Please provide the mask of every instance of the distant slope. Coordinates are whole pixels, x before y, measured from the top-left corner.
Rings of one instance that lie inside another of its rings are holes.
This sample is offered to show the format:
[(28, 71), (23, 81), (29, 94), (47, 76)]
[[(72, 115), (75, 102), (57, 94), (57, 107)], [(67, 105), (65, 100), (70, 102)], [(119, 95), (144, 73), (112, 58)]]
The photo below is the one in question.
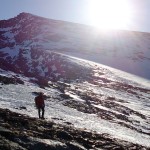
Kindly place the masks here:
[(113, 67), (145, 78), (150, 79), (150, 33), (146, 33), (138, 32), (115, 30), (107, 31), (98, 30), (89, 26), (88, 26), (61, 21), (47, 19), (30, 14), (26, 13), (21, 13), (16, 17), (8, 20), (4, 20), (0, 21), (0, 55), (1, 67), (7, 62), (7, 68), (12, 63), (10, 57), (15, 60), (22, 51), (34, 49), (36, 54), (37, 49), (42, 51), (47, 50), (58, 52), (85, 59), (90, 60)]

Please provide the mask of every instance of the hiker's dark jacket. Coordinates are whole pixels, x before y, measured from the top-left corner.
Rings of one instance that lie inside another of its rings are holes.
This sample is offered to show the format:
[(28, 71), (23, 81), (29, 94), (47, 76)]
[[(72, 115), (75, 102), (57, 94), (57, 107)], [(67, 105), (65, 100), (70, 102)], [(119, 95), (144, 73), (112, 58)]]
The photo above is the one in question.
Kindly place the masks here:
[(42, 95), (38, 95), (40, 96), (35, 97), (35, 103), (37, 108), (40, 108), (45, 107), (44, 99)]

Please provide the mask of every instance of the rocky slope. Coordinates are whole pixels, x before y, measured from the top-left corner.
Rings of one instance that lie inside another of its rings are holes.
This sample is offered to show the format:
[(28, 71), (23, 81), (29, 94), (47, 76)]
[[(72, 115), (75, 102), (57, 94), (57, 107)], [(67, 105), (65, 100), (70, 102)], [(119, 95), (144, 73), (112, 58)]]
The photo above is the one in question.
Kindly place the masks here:
[(147, 148), (137, 144), (135, 144), (117, 139), (109, 137), (109, 135), (105, 134), (99, 134), (92, 132), (87, 132), (86, 130), (82, 129), (77, 129), (75, 128), (71, 125), (65, 125), (55, 124), (55, 123), (51, 121), (47, 121), (34, 118), (31, 118), (27, 116), (12, 112), (6, 109), (0, 109), (0, 149), (10, 150), (39, 150), (43, 149), (46, 150), (50, 149), (55, 150), (82, 150), (91, 149), (96, 150), (100, 149), (111, 150), (109, 149), (118, 150), (127, 150), (125, 149), (131, 150), (135, 149), (142, 150), (147, 149)]
[[(149, 149), (150, 132), (150, 112), (149, 107), (150, 91), (149, 80), (145, 80), (111, 68), (82, 59), (67, 56), (67, 54), (111, 65), (117, 67), (121, 67), (121, 69), (130, 71), (131, 67), (134, 73), (149, 78), (149, 44), (150, 37), (149, 33), (144, 33), (124, 31), (99, 32), (91, 27), (59, 21), (51, 20), (25, 13), (22, 13), (16, 17), (8, 20), (0, 21), (0, 116), (0, 149), (76, 149), (145, 149)], [(37, 112), (34, 107), (34, 96), (41, 91), (45, 93), (46, 103), (46, 120), (40, 120), (36, 118)]]
[[(38, 82), (38, 86), (35, 78), (28, 78), (20, 74), (16, 74), (9, 71), (0, 70), (0, 108), (8, 108), (7, 110), (1, 109), (1, 136), (2, 146), (11, 147), (10, 149), (13, 149), (14, 145), (26, 149), (37, 149), (37, 144), (40, 148), (65, 149), (73, 149), (72, 144), (75, 149), (149, 149), (149, 138), (150, 140), (149, 127), (149, 100), (150, 88), (130, 80), (117, 76), (112, 72), (110, 70), (98, 65), (86, 61), (86, 63), (80, 60), (70, 59), (73, 64), (73, 60), (77, 67), (81, 68), (80, 71), (74, 80), (49, 82), (45, 86)], [(34, 98), (38, 91), (45, 93), (46, 111), (46, 115), (45, 113), (46, 120), (42, 120), (36, 119), (37, 115), (37, 111), (34, 107)], [(87, 67), (90, 74), (86, 74), (86, 78), (82, 78), (82, 71), (86, 70)], [(20, 115), (22, 114), (25, 114), (29, 116)], [(10, 112), (8, 109), (14, 111)], [(70, 139), (63, 139), (65, 138), (72, 138)], [(13, 112), (18, 112), (18, 114)]]

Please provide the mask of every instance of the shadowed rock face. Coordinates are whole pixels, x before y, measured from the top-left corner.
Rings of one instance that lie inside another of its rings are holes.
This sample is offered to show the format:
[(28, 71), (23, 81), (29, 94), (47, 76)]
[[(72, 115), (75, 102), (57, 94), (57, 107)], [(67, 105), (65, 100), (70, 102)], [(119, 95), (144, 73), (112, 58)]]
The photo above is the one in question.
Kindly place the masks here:
[(4, 84), (18, 84), (16, 83), (20, 84), (24, 84), (24, 82), (18, 78), (16, 77), (11, 77), (1, 76), (0, 74), (0, 82)]
[(12, 112), (6, 109), (0, 109), (0, 123), (1, 121), (0, 130), (0, 149), (26, 150), (28, 149), (39, 150), (43, 149), (48, 150), (48, 149), (57, 150), (69, 150), (74, 149), (72, 150), (99, 149), (118, 149), (122, 150), (127, 149), (131, 150), (132, 149), (147, 149), (142, 146), (128, 142), (115, 139), (106, 134), (98, 134), (91, 132), (84, 131), (84, 129), (77, 129), (75, 128), (71, 125), (65, 125), (55, 124), (54, 122), (36, 119), (37, 118), (32, 118)]
[[(150, 79), (149, 75), (150, 57), (150, 34), (146, 33), (127, 31), (116, 30), (107, 32), (102, 31), (98, 31), (91, 27), (83, 25), (48, 19), (36, 16), (26, 13), (21, 13), (16, 17), (8, 20), (4, 20), (0, 21), (0, 56), (1, 66), (6, 69), (25, 72), (31, 75), (32, 73), (37, 74), (41, 69), (34, 70), (33, 67), (38, 66), (36, 55), (40, 54), (45, 53), (44, 51), (48, 50), (71, 55), (89, 60), (103, 64), (134, 74), (138, 75), (142, 77)], [(48, 64), (49, 62), (44, 56), (44, 58)], [(29, 60), (34, 59), (33, 62)], [(46, 67), (45, 65), (42, 67)]]

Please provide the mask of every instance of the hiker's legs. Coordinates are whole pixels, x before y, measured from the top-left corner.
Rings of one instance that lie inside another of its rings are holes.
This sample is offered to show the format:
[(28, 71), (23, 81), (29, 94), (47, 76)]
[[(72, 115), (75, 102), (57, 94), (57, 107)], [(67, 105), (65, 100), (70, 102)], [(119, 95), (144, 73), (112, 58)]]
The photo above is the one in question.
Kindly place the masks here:
[(44, 107), (40, 108), (42, 109), (42, 118), (44, 118), (44, 111), (45, 113)]
[(40, 119), (40, 110), (41, 112), (40, 108), (38, 108), (38, 113)]

